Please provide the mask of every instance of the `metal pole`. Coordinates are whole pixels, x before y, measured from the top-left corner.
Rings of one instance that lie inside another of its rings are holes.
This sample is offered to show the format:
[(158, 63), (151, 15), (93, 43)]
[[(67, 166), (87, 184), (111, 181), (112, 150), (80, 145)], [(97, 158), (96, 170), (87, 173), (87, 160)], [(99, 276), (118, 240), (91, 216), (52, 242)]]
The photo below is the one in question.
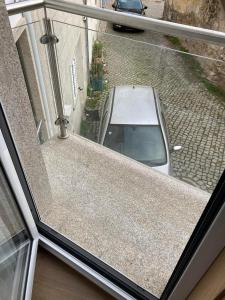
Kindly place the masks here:
[(67, 0), (30, 0), (8, 5), (7, 6), (8, 15), (12, 15), (18, 13), (43, 7), (58, 10), (63, 12), (67, 12), (72, 14), (79, 15), (101, 20), (115, 23), (141, 29), (150, 30), (164, 34), (172, 35), (200, 40), (207, 42), (211, 42), (217, 44), (225, 45), (225, 33), (217, 31), (186, 25), (140, 16), (127, 13), (114, 11), (107, 9), (103, 9), (85, 5), (78, 4)]
[(83, 16), (123, 25), (129, 26), (133, 28), (137, 28), (146, 30), (150, 30), (164, 34), (172, 35), (200, 40), (203, 40), (207, 42), (212, 42), (212, 43), (225, 45), (225, 33), (217, 31), (186, 25), (150, 18), (127, 13), (114, 11), (107, 9), (103, 9), (87, 5), (83, 5), (66, 0), (44, 0), (44, 6), (48, 8)]
[(58, 137), (64, 139), (68, 137), (67, 128), (68, 123), (69, 123), (68, 119), (64, 116), (63, 105), (62, 94), (61, 96), (60, 82), (57, 65), (56, 53), (55, 44), (58, 43), (58, 38), (53, 34), (52, 29), (51, 22), (47, 17), (44, 19), (45, 31), (46, 29), (46, 34), (42, 36), (40, 40), (42, 44), (46, 44), (47, 45), (47, 49), (50, 69), (53, 89), (57, 112), (57, 119), (54, 123), (59, 126), (60, 132)]
[[(6, 5), (6, 9), (7, 9), (9, 15), (13, 15), (26, 12), (29, 11), (36, 10), (44, 7), (44, 0), (26, 0), (28, 1), (17, 2), (12, 4), (8, 4)], [(10, 11), (8, 11), (9, 8)]]
[[(89, 66), (90, 62), (89, 61), (89, 41), (88, 24), (88, 18), (84, 16), (83, 18), (85, 30), (85, 43), (86, 65), (86, 73), (87, 81), (89, 84)], [(83, 0), (84, 5), (87, 5), (87, 0)]]

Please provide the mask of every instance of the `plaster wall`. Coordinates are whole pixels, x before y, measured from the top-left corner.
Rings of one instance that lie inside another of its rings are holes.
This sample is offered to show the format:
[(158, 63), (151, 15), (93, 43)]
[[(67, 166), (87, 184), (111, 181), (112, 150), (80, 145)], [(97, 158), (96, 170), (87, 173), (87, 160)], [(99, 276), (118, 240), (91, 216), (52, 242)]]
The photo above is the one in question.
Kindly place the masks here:
[[(65, 115), (69, 118), (70, 124), (68, 128), (72, 133), (79, 133), (81, 120), (86, 99), (88, 80), (88, 73), (89, 69), (87, 55), (91, 62), (92, 50), (92, 46), (97, 36), (96, 32), (88, 30), (88, 41), (86, 40), (84, 20), (82, 16), (76, 16), (67, 13), (51, 10), (47, 10), (47, 15), (52, 21), (52, 28), (59, 41), (56, 45), (59, 75), (60, 79), (64, 110)], [(29, 24), (34, 33), (40, 61), (41, 71), (44, 81), (45, 90), (47, 97), (47, 102), (50, 120), (46, 120), (46, 109), (43, 110), (42, 117), (45, 126), (44, 131), (47, 127), (51, 127), (52, 131), (51, 137), (58, 134), (59, 127), (54, 124), (57, 117), (56, 107), (52, 87), (50, 70), (49, 69), (47, 54), (47, 46), (40, 43), (40, 37), (46, 33), (43, 25), (44, 11), (41, 9), (32, 12), (31, 16), (33, 24)], [(21, 26), (27, 22), (23, 15), (13, 27), (13, 35), (16, 42), (25, 30), (28, 32), (28, 25)], [(74, 91), (72, 80), (72, 67), (74, 60), (76, 63), (76, 91)], [(89, 18), (88, 23), (89, 28), (97, 31), (99, 22)], [(99, 1), (92, 0), (88, 0), (86, 5), (99, 6)], [(73, 1), (82, 4), (83, 0)], [(32, 48), (30, 38), (29, 40), (30, 48)], [(33, 55), (33, 61), (37, 60)], [(36, 73), (36, 79), (38, 83), (38, 77)], [(25, 54), (24, 60), (27, 59)], [(41, 101), (44, 101), (41, 96)], [(87, 46), (88, 52), (86, 50)], [(42, 107), (44, 106), (42, 102)]]
[(47, 207), (51, 207), (52, 197), (51, 192), (44, 162), (36, 134), (36, 127), (23, 75), (16, 47), (14, 41), (11, 29), (7, 12), (5, 8), (5, 4), (0, 0), (0, 84), (0, 99), (8, 121), (10, 128), (13, 137), (23, 166), (26, 173), (27, 179), (32, 191), (34, 199), (40, 209), (39, 211), (41, 215), (46, 214)]
[[(225, 32), (225, 11), (224, 0), (165, 0), (164, 14), (163, 17), (165, 19), (173, 22), (195, 26)], [(217, 85), (224, 89), (225, 81), (225, 71), (223, 65), (218, 61), (220, 60), (225, 61), (225, 48), (217, 45), (200, 41), (183, 38), (181, 39), (183, 46), (190, 51), (188, 52), (219, 60), (213, 63), (206, 60), (199, 60), (200, 63), (205, 73), (206, 78)]]
[[(87, 94), (88, 74), (88, 68), (89, 70), (87, 55), (89, 56), (89, 62), (92, 54), (92, 47), (97, 35), (96, 32), (88, 31), (88, 54), (86, 51), (87, 43), (85, 33), (85, 25), (83, 17), (48, 9), (47, 14), (52, 21), (52, 28), (59, 41), (56, 45), (57, 58), (58, 62), (58, 67), (60, 79), (62, 96), (65, 114), (69, 117), (70, 124), (68, 128), (71, 133), (80, 133), (80, 125)], [(35, 26), (36, 39), (43, 69), (43, 73), (45, 80), (51, 114), (53, 116), (52, 125), (54, 129), (54, 134), (58, 134), (58, 127), (53, 124), (57, 117), (51, 83), (51, 77), (48, 66), (46, 46), (39, 43), (40, 36), (44, 34), (44, 30), (42, 20), (42, 12), (37, 11), (37, 14), (33, 13), (33, 18), (40, 20)], [(98, 29), (98, 21), (89, 19), (88, 22), (89, 28), (96, 30)], [(75, 90), (72, 81), (72, 66), (75, 61), (76, 77), (76, 87)], [(87, 5), (96, 5), (95, 1), (89, 0)], [(74, 1), (82, 4), (83, 0)]]

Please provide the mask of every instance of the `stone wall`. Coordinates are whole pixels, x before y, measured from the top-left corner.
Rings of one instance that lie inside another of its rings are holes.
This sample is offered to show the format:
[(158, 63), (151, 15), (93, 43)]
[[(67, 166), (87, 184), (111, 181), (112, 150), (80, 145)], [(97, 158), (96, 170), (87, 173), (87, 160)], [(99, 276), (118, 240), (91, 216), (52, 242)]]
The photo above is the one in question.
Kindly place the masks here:
[[(165, 0), (165, 5), (163, 18), (166, 20), (179, 23), (200, 27), (221, 31), (225, 31), (225, 0)], [(186, 48), (192, 53), (193, 53), (221, 60), (225, 62), (225, 48), (223, 47), (199, 41), (187, 39), (182, 39), (182, 45)], [(211, 81), (216, 84), (225, 89), (225, 65), (221, 63), (204, 60), (199, 60), (202, 66), (205, 71), (205, 76)]]

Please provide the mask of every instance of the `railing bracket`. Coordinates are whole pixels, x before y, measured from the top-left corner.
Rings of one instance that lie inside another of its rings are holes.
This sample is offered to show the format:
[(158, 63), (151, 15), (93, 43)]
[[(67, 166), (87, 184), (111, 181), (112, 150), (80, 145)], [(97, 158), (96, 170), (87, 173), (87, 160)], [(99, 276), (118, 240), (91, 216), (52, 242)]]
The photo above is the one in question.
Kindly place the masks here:
[(44, 35), (40, 38), (41, 45), (42, 44), (48, 44), (50, 43), (55, 44), (59, 42), (59, 40), (55, 35), (51, 34), (46, 34)]
[(62, 139), (65, 139), (69, 137), (69, 135), (66, 130), (69, 123), (69, 120), (64, 116), (62, 117), (58, 117), (55, 122), (55, 125), (62, 127), (65, 129), (64, 134), (62, 134), (62, 131), (58, 137)]

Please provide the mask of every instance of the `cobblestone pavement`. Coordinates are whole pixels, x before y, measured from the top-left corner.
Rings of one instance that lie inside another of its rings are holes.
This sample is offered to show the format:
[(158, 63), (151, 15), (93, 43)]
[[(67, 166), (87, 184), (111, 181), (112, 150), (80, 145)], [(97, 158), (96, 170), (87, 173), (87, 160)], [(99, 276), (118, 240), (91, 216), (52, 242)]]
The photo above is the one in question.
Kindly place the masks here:
[(149, 43), (159, 45), (168, 46), (168, 41), (164, 36), (151, 32), (132, 33), (122, 32), (116, 32), (112, 30), (112, 24), (108, 24), (100, 26), (106, 34), (99, 34), (99, 38), (104, 44), (105, 54), (108, 71), (107, 77), (110, 86), (131, 84), (140, 85), (149, 85), (157, 88), (162, 102), (166, 108), (166, 118), (169, 134), (170, 145), (182, 145), (182, 150), (171, 154), (174, 176), (194, 185), (208, 192), (212, 192), (217, 182), (225, 167), (225, 106), (221, 99), (209, 92), (205, 87), (197, 78), (190, 67), (192, 60), (187, 60), (179, 53), (148, 44)]

